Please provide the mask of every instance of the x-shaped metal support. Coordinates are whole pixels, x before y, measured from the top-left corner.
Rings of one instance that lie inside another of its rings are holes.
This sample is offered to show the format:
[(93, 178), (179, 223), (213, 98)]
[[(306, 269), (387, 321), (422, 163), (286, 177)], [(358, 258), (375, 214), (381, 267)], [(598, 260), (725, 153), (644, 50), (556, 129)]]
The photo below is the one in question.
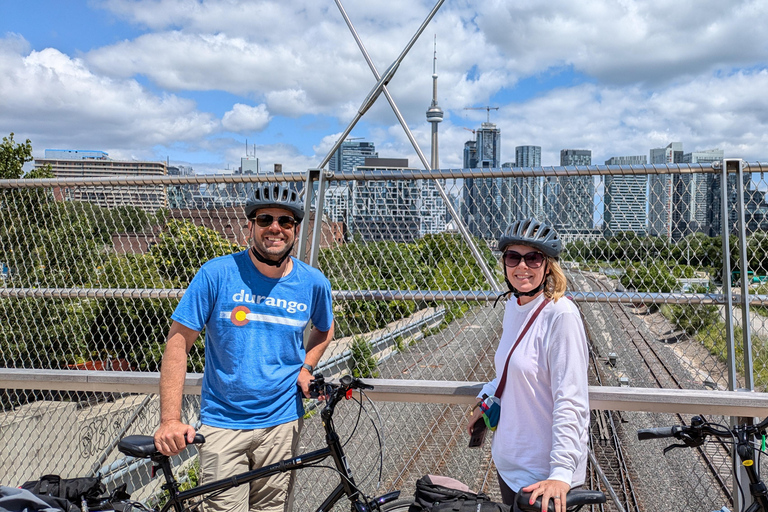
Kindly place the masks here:
[[(340, 0), (334, 0), (374, 76), (378, 81), (365, 99), (352, 120), (318, 167), (323, 169), (357, 123), (375, 102), (382, 93), (387, 99), (394, 113), (426, 170), (431, 171), (431, 167), (387, 88), (387, 84), (391, 81), (401, 62), (413, 46), (442, 5), (445, 0), (439, 0), (397, 58), (387, 69), (383, 75), (379, 73), (344, 8)], [(495, 291), (501, 291), (499, 286), (478, 249), (475, 245), (467, 229), (450, 200), (441, 182), (433, 178), (437, 189), (446, 207), (486, 278)], [(309, 260), (315, 265), (322, 226), (322, 215), (316, 214), (313, 235), (312, 253)], [(325, 175), (321, 170), (319, 179), (321, 195), (317, 198), (316, 212), (322, 212), (324, 183)]]

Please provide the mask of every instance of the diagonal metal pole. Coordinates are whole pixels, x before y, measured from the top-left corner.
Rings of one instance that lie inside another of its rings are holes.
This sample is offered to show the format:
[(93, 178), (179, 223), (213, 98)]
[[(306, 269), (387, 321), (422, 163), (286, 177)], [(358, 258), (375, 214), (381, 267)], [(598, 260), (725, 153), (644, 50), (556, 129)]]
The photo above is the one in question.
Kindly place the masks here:
[[(322, 161), (318, 167), (322, 171), (328, 163), (333, 155), (338, 149), (357, 123), (374, 103), (384, 89), (387, 83), (391, 80), (400, 64), (418, 38), (444, 1), (440, 0), (430, 13), (426, 19), (398, 57), (390, 66), (383, 76), (376, 75), (378, 81), (371, 91), (365, 99), (356, 113), (354, 118), (336, 141), (331, 149)], [(316, 206), (315, 222), (312, 228), (317, 235), (313, 236), (312, 245), (310, 250), (312, 255), (316, 255), (319, 250), (318, 245), (320, 241), (319, 234), (322, 228), (322, 211)], [(316, 204), (322, 206), (322, 201), (318, 201)], [(318, 193), (322, 193), (322, 189)]]
[[(445, 0), (439, 0), (396, 61), (387, 71), (383, 78), (379, 73), (344, 8), (340, 0), (334, 0), (377, 81), (376, 98), (382, 91), (427, 172), (432, 171), (431, 167), (386, 86), (392, 77), (393, 71), (410, 49), (439, 9)], [(493, 289), (498, 292), (501, 290), (493, 275), (471, 237), (466, 227), (453, 206), (442, 184), (438, 179), (434, 179), (436, 187), (448, 211), (451, 215), (481, 270)], [(377, 90), (380, 83), (381, 89)]]

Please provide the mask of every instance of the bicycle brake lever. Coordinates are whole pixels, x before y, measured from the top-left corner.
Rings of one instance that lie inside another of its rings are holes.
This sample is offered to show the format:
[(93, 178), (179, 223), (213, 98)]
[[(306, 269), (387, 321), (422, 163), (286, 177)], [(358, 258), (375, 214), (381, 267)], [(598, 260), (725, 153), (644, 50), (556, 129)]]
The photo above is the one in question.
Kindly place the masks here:
[(666, 455), (666, 453), (670, 451), (675, 448), (685, 448), (688, 446), (684, 444), (673, 444), (668, 446), (663, 449), (663, 454)]

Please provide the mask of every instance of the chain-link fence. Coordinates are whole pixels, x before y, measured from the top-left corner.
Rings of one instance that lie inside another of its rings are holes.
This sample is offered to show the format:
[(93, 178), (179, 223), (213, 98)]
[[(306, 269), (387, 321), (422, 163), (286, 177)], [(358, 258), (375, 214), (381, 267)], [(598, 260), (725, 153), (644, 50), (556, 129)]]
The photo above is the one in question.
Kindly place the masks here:
[[(303, 224), (300, 256), (315, 263), (333, 283), (336, 336), (320, 364), (328, 375), (351, 373), (368, 378), (486, 381), (493, 377), (492, 357), (500, 334), (503, 307), (492, 302), (505, 286), (494, 243), (502, 230), (515, 219), (532, 215), (555, 226), (565, 244), (562, 262), (568, 276), (568, 293), (582, 309), (592, 346), (592, 385), (726, 390), (745, 386), (765, 390), (768, 335), (763, 300), (768, 280), (765, 191), (768, 186), (756, 166), (728, 174), (725, 195), (719, 166), (688, 166), (422, 171), (366, 169), (327, 177), (322, 183), (294, 176), (131, 179), (0, 181), (0, 355), (4, 368), (157, 372), (172, 312), (195, 272), (208, 259), (244, 249), (248, 243), (241, 207), (254, 182), (267, 179), (296, 181), (314, 206), (322, 196), (323, 214), (310, 213)], [(75, 476), (98, 470), (139, 489), (150, 480), (146, 465), (126, 465), (113, 446), (123, 434), (152, 434), (157, 422), (157, 396), (106, 392), (57, 392), (5, 389), (0, 396), (0, 473), (3, 483), (15, 485), (45, 473)], [(450, 475), (498, 495), (488, 442), (482, 455), (465, 448), (464, 406), (387, 402), (377, 404), (385, 442), (381, 491), (400, 487), (409, 493), (417, 476), (430, 472)], [(378, 479), (378, 436), (370, 422), (357, 420), (357, 405), (340, 405), (337, 424), (344, 437), (358, 428), (347, 448), (351, 466), (371, 495)], [(298, 477), (297, 511), (316, 507), (336, 477), (315, 468)], [(657, 455), (634, 447), (625, 423), (599, 415), (601, 424), (618, 423), (625, 433), (617, 435), (632, 468)], [(301, 449), (315, 448), (323, 439), (317, 417), (309, 412)], [(608, 467), (617, 457), (597, 460), (613, 486), (622, 487), (618, 466)], [(200, 372), (205, 365), (201, 339), (190, 354), (189, 371)], [(185, 418), (196, 422), (198, 400), (190, 395), (185, 400)], [(594, 447), (608, 445), (605, 427), (592, 436)], [(724, 259), (723, 229), (729, 233), (729, 258)], [(703, 477), (692, 485), (707, 488), (716, 485)], [(140, 491), (144, 499), (158, 490), (149, 486)], [(647, 482), (637, 492), (650, 493)], [(745, 358), (743, 334), (749, 339)]]

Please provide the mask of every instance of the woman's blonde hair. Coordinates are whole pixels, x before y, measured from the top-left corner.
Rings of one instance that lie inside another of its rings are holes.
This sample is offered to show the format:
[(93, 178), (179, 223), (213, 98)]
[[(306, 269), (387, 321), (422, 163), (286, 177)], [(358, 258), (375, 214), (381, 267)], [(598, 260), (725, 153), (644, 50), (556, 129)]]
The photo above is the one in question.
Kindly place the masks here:
[(555, 302), (564, 296), (567, 284), (567, 281), (564, 273), (557, 259), (547, 256), (546, 255), (547, 267), (549, 272), (545, 279), (544, 293), (546, 297)]

